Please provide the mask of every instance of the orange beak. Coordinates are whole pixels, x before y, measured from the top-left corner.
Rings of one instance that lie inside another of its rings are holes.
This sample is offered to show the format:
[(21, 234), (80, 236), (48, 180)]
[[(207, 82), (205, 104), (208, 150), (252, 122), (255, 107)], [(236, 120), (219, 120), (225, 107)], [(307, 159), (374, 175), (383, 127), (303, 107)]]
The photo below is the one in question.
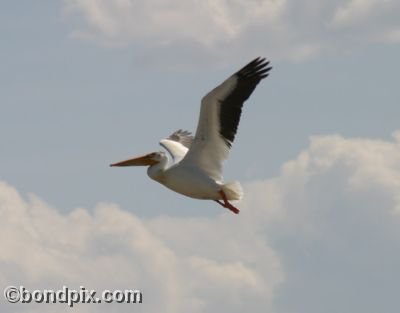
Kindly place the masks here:
[(120, 162), (114, 163), (109, 166), (113, 167), (118, 166), (118, 167), (131, 166), (147, 166), (156, 164), (159, 161), (154, 161), (156, 160), (152, 159), (152, 154), (149, 154), (142, 156), (131, 159), (125, 160)]

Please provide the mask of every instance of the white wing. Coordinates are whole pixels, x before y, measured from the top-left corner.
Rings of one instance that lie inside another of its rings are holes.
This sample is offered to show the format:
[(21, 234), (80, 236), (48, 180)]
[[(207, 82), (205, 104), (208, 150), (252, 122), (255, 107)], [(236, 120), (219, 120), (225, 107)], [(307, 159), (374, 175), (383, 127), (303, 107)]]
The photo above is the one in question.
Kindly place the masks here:
[(176, 131), (167, 138), (161, 140), (160, 145), (164, 147), (168, 151), (171, 156), (173, 160), (173, 164), (180, 162), (184, 157), (189, 149), (193, 140), (193, 137), (190, 132), (181, 130)]
[(188, 165), (194, 165), (199, 167), (211, 177), (217, 181), (222, 181), (222, 169), (223, 161), (227, 158), (236, 133), (240, 118), (243, 103), (247, 100), (261, 80), (269, 75), (268, 73), (271, 67), (267, 67), (269, 63), (263, 58), (257, 58), (230, 77), (210, 92), (202, 99), (200, 115), (197, 129), (195, 137), (188, 152), (181, 163)]

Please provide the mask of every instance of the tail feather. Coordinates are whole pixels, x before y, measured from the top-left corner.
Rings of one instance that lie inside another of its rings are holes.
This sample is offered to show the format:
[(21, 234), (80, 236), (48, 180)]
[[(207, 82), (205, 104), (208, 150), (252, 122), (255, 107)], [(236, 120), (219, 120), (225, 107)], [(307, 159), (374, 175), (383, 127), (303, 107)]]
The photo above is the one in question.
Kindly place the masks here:
[(228, 200), (240, 200), (243, 196), (243, 191), (241, 186), (239, 182), (235, 181), (234, 182), (230, 182), (226, 183), (222, 186), (222, 190), (223, 190)]

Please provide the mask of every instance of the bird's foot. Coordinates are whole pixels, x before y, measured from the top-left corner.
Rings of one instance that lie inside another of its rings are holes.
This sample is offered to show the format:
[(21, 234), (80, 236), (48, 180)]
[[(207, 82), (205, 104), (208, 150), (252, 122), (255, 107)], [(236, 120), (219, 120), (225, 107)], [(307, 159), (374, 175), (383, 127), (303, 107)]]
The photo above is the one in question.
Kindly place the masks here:
[(216, 202), (225, 208), (226, 208), (232, 211), (233, 213), (237, 214), (241, 211), (239, 209), (234, 206), (230, 203), (228, 201), (225, 194), (221, 189), (219, 192), (222, 197), (224, 201), (225, 202), (223, 202), (219, 200), (215, 200)]
[(235, 214), (239, 214), (240, 210), (228, 202), (226, 206), (224, 207), (230, 210)]

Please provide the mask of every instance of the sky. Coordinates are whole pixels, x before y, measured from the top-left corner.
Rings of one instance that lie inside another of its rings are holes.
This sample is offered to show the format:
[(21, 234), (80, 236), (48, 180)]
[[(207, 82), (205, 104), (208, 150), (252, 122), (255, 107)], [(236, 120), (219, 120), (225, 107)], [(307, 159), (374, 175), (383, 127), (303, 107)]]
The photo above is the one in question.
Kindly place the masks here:
[[(0, 287), (15, 285), (38, 289), (84, 286), (91, 289), (141, 289), (145, 303), (133, 306), (137, 312), (269, 312), (273, 313), (354, 312), (397, 312), (399, 304), (400, 260), (400, 94), (398, 86), (400, 67), (400, 0), (311, 0), (194, 1), (76, 0), (48, 1), (3, 1), (0, 12), (0, 80), (1, 84), (0, 101)], [(174, 193), (149, 179), (142, 168), (110, 168), (109, 164), (136, 155), (161, 150), (157, 142), (179, 128), (195, 131), (201, 97), (256, 56), (265, 56), (273, 66), (270, 76), (261, 82), (245, 106), (236, 139), (224, 170), (225, 180), (241, 180), (245, 193), (244, 199), (236, 203), (242, 212), (237, 216), (210, 201), (193, 200)], [(57, 312), (132, 312), (132, 306), (118, 304), (100, 305), (80, 304), (72, 309), (59, 303)], [(54, 312), (54, 305), (8, 304), (1, 298), (2, 312)]]

